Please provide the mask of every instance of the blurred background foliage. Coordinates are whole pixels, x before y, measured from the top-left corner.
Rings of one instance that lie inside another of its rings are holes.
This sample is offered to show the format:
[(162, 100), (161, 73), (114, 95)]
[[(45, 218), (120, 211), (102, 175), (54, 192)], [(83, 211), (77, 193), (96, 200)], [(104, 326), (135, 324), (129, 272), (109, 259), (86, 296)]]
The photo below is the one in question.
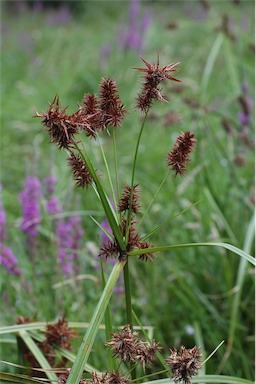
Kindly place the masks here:
[[(164, 91), (169, 103), (155, 104), (150, 114), (140, 147), (135, 181), (141, 188), (142, 210), (146, 209), (166, 173), (166, 156), (180, 131), (188, 130), (196, 134), (198, 142), (187, 174), (182, 178), (170, 176), (159, 194), (141, 228), (142, 235), (150, 231), (167, 219), (169, 223), (149, 239), (160, 245), (196, 242), (225, 241), (243, 249), (254, 207), (253, 137), (254, 43), (254, 1), (215, 1), (2, 1), (2, 102), (1, 115), (2, 127), (1, 168), (2, 198), (7, 218), (8, 244), (12, 246), (22, 272), (21, 276), (12, 276), (2, 269), (1, 278), (3, 306), (9, 309), (2, 313), (2, 324), (14, 324), (18, 315), (29, 316), (42, 321), (49, 321), (63, 314), (71, 321), (89, 321), (101, 292), (99, 262), (97, 255), (101, 234), (89, 217), (90, 212), (100, 221), (105, 217), (92, 190), (75, 190), (65, 159), (66, 154), (49, 145), (49, 138), (33, 114), (45, 111), (57, 93), (60, 97), (63, 106), (69, 106), (68, 112), (75, 111), (85, 93), (96, 93), (102, 77), (111, 76), (117, 81), (121, 98), (129, 112), (122, 127), (117, 129), (118, 160), (120, 185), (129, 182), (134, 151), (142, 116), (134, 107), (136, 95), (140, 87), (138, 73), (131, 68), (143, 66), (140, 55), (155, 63), (159, 52), (161, 66), (180, 60), (178, 78), (182, 79), (182, 84), (166, 83)], [(183, 344), (189, 347), (200, 341), (208, 355), (222, 339), (229, 340), (239, 267), (241, 263), (237, 255), (212, 248), (193, 248), (159, 254), (153, 264), (131, 260), (133, 293), (135, 309), (143, 324), (154, 326), (154, 337), (162, 343), (165, 349)], [(54, 240), (51, 235), (51, 221), (44, 209), (40, 223), (39, 242), (36, 258), (32, 261), (28, 256), (24, 235), (20, 232), (21, 210), (19, 196), (26, 176), (34, 175), (42, 180), (50, 174), (57, 176), (56, 193), (67, 216), (74, 210), (80, 212), (84, 231), (79, 257), (79, 274), (95, 275), (99, 280), (82, 279), (79, 283), (53, 285), (65, 279), (59, 272)], [(222, 367), (225, 346), (207, 363), (207, 373), (219, 372), (251, 379), (253, 375), (254, 348), (253, 271), (248, 266), (244, 271), (241, 298), (236, 319), (232, 352)], [(94, 141), (84, 140), (109, 193), (106, 173), (98, 145)], [(123, 295), (120, 289), (112, 304), (114, 324), (121, 325), (124, 321)], [(114, 175), (112, 138), (103, 132), (101, 136), (105, 152)], [(15, 344), (4, 343), (5, 360), (15, 361)], [(101, 344), (96, 342), (92, 363), (101, 368)]]

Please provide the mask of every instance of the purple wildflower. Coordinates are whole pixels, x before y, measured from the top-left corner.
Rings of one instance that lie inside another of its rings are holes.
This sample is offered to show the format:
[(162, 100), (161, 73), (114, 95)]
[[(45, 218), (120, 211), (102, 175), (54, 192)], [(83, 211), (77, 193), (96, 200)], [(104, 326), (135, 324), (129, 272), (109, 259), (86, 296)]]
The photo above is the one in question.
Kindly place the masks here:
[(72, 14), (68, 6), (63, 5), (57, 10), (51, 10), (47, 18), (47, 23), (50, 25), (57, 25), (66, 24), (72, 21)]
[[(20, 275), (21, 271), (17, 266), (18, 263), (16, 257), (15, 257), (11, 248), (7, 247), (3, 244), (4, 240), (5, 242), (7, 237), (6, 228), (6, 216), (3, 205), (2, 206), (1, 195), (0, 197), (0, 264), (4, 266), (11, 274), (16, 275)], [(0, 193), (2, 188), (0, 184)]]
[(21, 271), (17, 266), (18, 263), (16, 257), (15, 257), (11, 248), (4, 246), (5, 245), (0, 242), (0, 264), (4, 266), (9, 272), (10, 273), (14, 275), (20, 275), (21, 273)]
[(244, 111), (240, 112), (238, 117), (239, 119), (240, 124), (243, 126), (249, 125), (250, 121), (250, 116), (244, 112), (242, 112)]
[[(0, 241), (2, 241), (2, 242), (6, 240), (6, 227), (5, 229), (6, 221), (6, 217), (3, 205), (2, 206), (2, 202), (0, 199)], [(0, 185), (0, 192), (1, 190), (2, 189)]]
[(46, 187), (47, 193), (50, 195), (54, 193), (55, 191), (55, 185), (57, 181), (57, 178), (54, 176), (50, 176), (44, 179), (44, 183)]
[(130, 5), (130, 13), (129, 22), (127, 28), (122, 27), (120, 33), (118, 33), (118, 45), (123, 49), (133, 49), (138, 52), (141, 52), (143, 48), (143, 43), (145, 34), (151, 22), (151, 13), (148, 9), (140, 20), (139, 0), (131, 0)]
[(47, 194), (46, 201), (46, 210), (49, 215), (56, 215), (61, 213), (60, 203), (58, 198), (55, 195), (54, 197), (55, 187), (55, 183), (57, 182), (57, 178), (53, 176), (48, 176), (44, 181), (44, 183), (46, 187), (46, 196)]
[(40, 212), (40, 206), (41, 184), (39, 179), (33, 176), (31, 176), (26, 179), (24, 188), (20, 195), (20, 201), (22, 205), (22, 212), (23, 216), (21, 224), (21, 230), (26, 233), (28, 237), (33, 238), (37, 237), (38, 231), (38, 225), (41, 219)]
[(36, 1), (35, 0), (34, 5), (33, 7), (36, 12), (42, 12), (43, 10), (43, 1)]
[(60, 267), (65, 277), (70, 276), (75, 274), (76, 272), (75, 260), (77, 259), (77, 253), (80, 248), (81, 244), (81, 240), (83, 233), (81, 225), (81, 220), (79, 216), (71, 216), (64, 220), (60, 220), (58, 224), (56, 229), (56, 233), (58, 244), (58, 256)]

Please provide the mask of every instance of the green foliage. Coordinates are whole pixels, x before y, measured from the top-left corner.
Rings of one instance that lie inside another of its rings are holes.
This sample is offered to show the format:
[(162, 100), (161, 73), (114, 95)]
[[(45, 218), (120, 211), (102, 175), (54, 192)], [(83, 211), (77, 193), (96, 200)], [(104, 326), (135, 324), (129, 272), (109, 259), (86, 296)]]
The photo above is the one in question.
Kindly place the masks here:
[[(143, 132), (137, 158), (135, 179), (142, 191), (142, 215), (150, 207), (140, 227), (142, 233), (159, 246), (170, 245), (164, 252), (159, 252), (153, 263), (139, 263), (134, 256), (129, 263), (133, 307), (141, 323), (154, 327), (154, 338), (164, 346), (164, 355), (168, 355), (168, 348), (182, 344), (193, 347), (199, 334), (207, 357), (222, 339), (228, 340), (207, 363), (205, 369), (208, 374), (191, 382), (245, 383), (253, 377), (254, 348), (253, 343), (254, 310), (253, 270), (250, 265), (253, 240), (253, 156), (251, 141), (253, 137), (252, 122), (248, 127), (247, 142), (242, 135), (242, 128), (238, 120), (239, 104), (237, 100), (245, 80), (248, 84), (250, 96), (254, 79), (254, 55), (251, 49), (254, 22), (252, 1), (241, 2), (238, 7), (230, 2), (212, 2), (209, 12), (203, 11), (199, 3), (181, 2), (142, 2), (142, 7), (152, 6), (153, 21), (146, 35), (144, 57), (153, 62), (159, 50), (161, 65), (181, 60), (179, 76), (183, 82), (180, 93), (176, 93), (170, 85), (166, 85), (165, 94), (170, 98), (169, 103), (154, 105)], [(14, 324), (18, 315), (32, 316), (41, 321), (51, 321), (62, 313), (71, 321), (90, 322), (101, 293), (99, 262), (96, 256), (99, 243), (100, 231), (90, 215), (100, 223), (106, 215), (112, 217), (112, 230), (119, 232), (107, 195), (111, 197), (111, 185), (103, 191), (100, 183), (107, 185), (106, 163), (100, 153), (99, 147), (92, 141), (88, 144), (86, 159), (89, 164), (91, 158), (101, 174), (98, 190), (104, 209), (100, 209), (93, 190), (73, 192), (73, 184), (64, 159), (64, 154), (49, 146), (49, 139), (33, 116), (35, 107), (40, 113), (58, 93), (64, 106), (69, 105), (70, 112), (76, 109), (75, 101), (81, 101), (84, 93), (98, 92), (98, 84), (103, 76), (115, 77), (121, 97), (130, 113), (116, 133), (116, 155), (111, 138), (106, 133), (101, 136), (112, 180), (116, 179), (115, 162), (117, 158), (119, 187), (131, 180), (131, 172), (141, 116), (133, 107), (139, 86), (138, 77), (131, 68), (140, 66), (137, 52), (119, 50), (116, 46), (116, 36), (120, 24), (127, 20), (128, 2), (121, 3), (105, 1), (100, 8), (91, 1), (66, 24), (48, 24), (49, 11), (42, 12), (28, 11), (18, 15), (4, 11), (2, 68), (4, 75), (2, 90), (2, 166), (3, 202), (7, 212), (8, 230), (8, 241), (13, 247), (23, 273), (21, 278), (1, 274), (2, 303), (10, 309), (2, 314), (2, 324)], [(86, 233), (79, 254), (81, 278), (65, 280), (59, 273), (51, 224), (46, 214), (40, 226), (40, 245), (35, 264), (28, 259), (24, 239), (19, 230), (20, 208), (18, 198), (26, 174), (37, 174), (42, 178), (48, 176), (50, 168), (58, 177), (58, 197), (63, 200), (80, 198), (79, 208)], [(188, 171), (182, 179), (168, 175), (158, 194), (158, 187), (166, 176), (165, 156), (179, 133), (188, 129), (196, 134), (197, 146)], [(104, 332), (97, 334), (101, 319), (97, 314), (97, 326), (92, 321), (84, 343), (97, 337), (89, 361), (96, 369), (105, 370)], [(111, 301), (109, 296), (113, 327), (126, 323), (123, 307), (123, 297), (116, 296)], [(1, 340), (6, 361), (16, 362), (16, 345), (3, 335)], [(227, 14), (231, 18), (236, 39), (232, 41), (220, 28), (222, 17)], [(111, 56), (101, 65), (101, 50), (104, 43), (112, 44)], [(227, 133), (221, 123), (222, 118), (230, 119), (233, 129), (232, 133)], [(83, 337), (80, 333), (73, 346), (78, 349)], [(178, 27), (172, 29), (167, 25), (175, 21)], [(7, 374), (2, 373), (0, 379), (8, 381)], [(194, 18), (203, 12), (203, 18), (199, 21)], [(203, 247), (183, 247), (194, 243)], [(80, 372), (85, 358), (81, 357)], [(109, 266), (104, 267), (109, 275)], [(13, 370), (4, 366), (4, 371)]]

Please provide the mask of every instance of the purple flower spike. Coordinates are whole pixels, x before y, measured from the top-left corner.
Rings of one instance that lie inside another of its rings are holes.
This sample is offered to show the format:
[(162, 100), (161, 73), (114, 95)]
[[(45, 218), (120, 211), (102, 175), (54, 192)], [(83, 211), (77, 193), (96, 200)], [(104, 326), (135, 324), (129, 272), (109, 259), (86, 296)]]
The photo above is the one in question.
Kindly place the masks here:
[[(0, 201), (0, 241), (2, 241), (2, 242), (6, 240), (6, 227), (5, 229), (6, 223), (6, 217), (3, 205), (2, 204), (1, 199)], [(0, 192), (1, 190), (1, 185), (0, 187)]]
[(23, 218), (21, 224), (21, 230), (26, 233), (29, 237), (33, 238), (37, 236), (38, 230), (38, 225), (41, 219), (40, 212), (40, 205), (41, 185), (39, 179), (33, 176), (29, 176), (31, 177), (27, 177), (24, 188), (20, 195), (20, 201), (22, 205), (22, 212)]
[(118, 38), (117, 42), (121, 49), (133, 49), (138, 52), (142, 52), (144, 40), (145, 33), (149, 26), (151, 22), (152, 16), (151, 18), (151, 13), (148, 9), (140, 19), (140, 0), (131, 0), (130, 5), (130, 14), (129, 21), (127, 26), (122, 26), (118, 34)]
[(11, 248), (4, 246), (1, 242), (0, 244), (0, 264), (4, 266), (9, 272), (10, 273), (14, 275), (20, 275), (21, 273), (21, 271), (17, 266), (18, 263), (16, 257), (15, 257)]
[(54, 176), (50, 176), (44, 179), (44, 183), (46, 187), (47, 193), (51, 195), (52, 194), (55, 192), (55, 185), (57, 181), (57, 178)]
[(65, 220), (61, 220), (58, 224), (56, 230), (56, 234), (58, 241), (58, 256), (60, 267), (65, 277), (66, 277), (76, 274), (76, 267), (75, 262), (77, 258), (77, 251), (80, 249), (82, 236), (84, 232), (81, 226), (81, 220), (79, 216), (71, 216)]

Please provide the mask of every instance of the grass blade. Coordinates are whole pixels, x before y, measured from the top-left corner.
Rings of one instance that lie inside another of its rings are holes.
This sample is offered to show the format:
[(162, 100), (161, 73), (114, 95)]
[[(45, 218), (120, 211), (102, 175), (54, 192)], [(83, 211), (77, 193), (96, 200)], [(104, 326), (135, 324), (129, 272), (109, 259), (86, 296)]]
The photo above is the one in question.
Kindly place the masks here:
[(174, 245), (166, 246), (161, 246), (152, 248), (138, 249), (133, 250), (129, 252), (128, 251), (128, 256), (135, 256), (147, 253), (153, 253), (159, 251), (166, 251), (179, 248), (199, 247), (206, 246), (215, 246), (224, 248), (242, 257), (248, 261), (255, 266), (256, 264), (255, 258), (250, 255), (242, 250), (232, 245), (227, 243), (210, 242), (208, 243), (191, 243)]
[(89, 157), (84, 147), (82, 151), (76, 144), (76, 147), (84, 160), (87, 167), (93, 179), (95, 184), (104, 210), (110, 226), (112, 230), (115, 235), (118, 244), (123, 251), (125, 250), (125, 245), (121, 231), (114, 216), (112, 207), (108, 200), (104, 190), (91, 162)]
[(5, 373), (1, 373), (0, 371), (0, 375), (1, 383), (9, 383), (28, 384), (33, 384), (38, 383), (43, 384), (41, 383), (46, 383), (49, 381), (44, 381), (36, 379), (34, 379), (25, 375), (17, 374)]
[(46, 370), (45, 373), (49, 380), (58, 382), (57, 381), (57, 376), (52, 372), (46, 371), (48, 370), (52, 370), (52, 368), (43, 354), (35, 342), (27, 332), (23, 330), (19, 332), (19, 335), (32, 353), (42, 368)]
[(103, 292), (94, 313), (89, 326), (79, 349), (76, 359), (72, 368), (68, 379), (67, 384), (78, 384), (82, 375), (85, 365), (89, 357), (93, 343), (97, 334), (100, 324), (102, 320), (112, 294), (113, 290), (126, 262), (127, 261), (117, 261), (107, 282)]
[(214, 42), (211, 50), (206, 63), (201, 82), (201, 101), (205, 101), (205, 95), (208, 83), (213, 70), (214, 64), (216, 60), (222, 44), (223, 42), (223, 37), (222, 33), (219, 33), (216, 38)]
[[(201, 383), (220, 384), (253, 384), (253, 382), (249, 380), (244, 379), (230, 376), (218, 375), (204, 375), (202, 376), (198, 376), (194, 378), (190, 379), (192, 383)], [(143, 383), (146, 384), (175, 384), (173, 380), (172, 380), (168, 379), (164, 379), (145, 382)]]

